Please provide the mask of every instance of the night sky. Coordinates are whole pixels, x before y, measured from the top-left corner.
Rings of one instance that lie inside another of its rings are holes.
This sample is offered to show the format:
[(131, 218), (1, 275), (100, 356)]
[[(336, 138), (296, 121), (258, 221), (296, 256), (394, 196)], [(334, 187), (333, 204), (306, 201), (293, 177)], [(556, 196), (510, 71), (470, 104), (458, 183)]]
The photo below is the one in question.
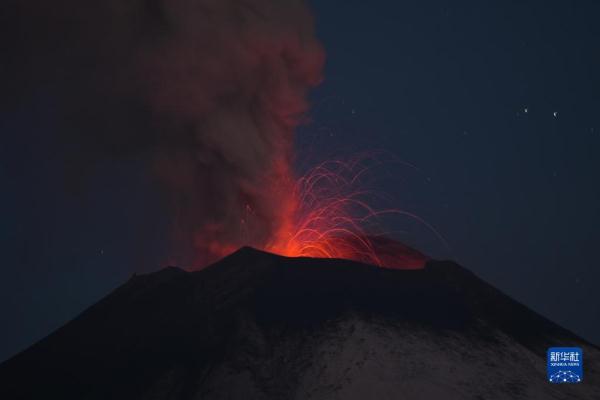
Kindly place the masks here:
[[(416, 221), (398, 219), (389, 223), (395, 237), (436, 257), (454, 259), (518, 301), (596, 344), (600, 343), (600, 273), (597, 251), (600, 240), (600, 157), (600, 50), (600, 2), (582, 1), (459, 1), (379, 1), (311, 2), (319, 37), (327, 55), (323, 82), (311, 94), (311, 121), (297, 129), (295, 160), (299, 172), (324, 159), (349, 157), (362, 152), (384, 153), (401, 161), (374, 170), (379, 190), (393, 198), (395, 207), (414, 213), (436, 228), (448, 243), (448, 247)], [(7, 11), (1, 21), (7, 32), (0, 41), (8, 55), (2, 79), (6, 89), (1, 97), (0, 181), (2, 185), (0, 239), (3, 261), (0, 270), (0, 360), (4, 360), (55, 330), (136, 273), (157, 270), (169, 255), (165, 246), (168, 224), (154, 186), (135, 156), (98, 160), (86, 175), (85, 185), (70, 183), (78, 178), (58, 179), (68, 162), (53, 140), (61, 134), (55, 120), (62, 91), (78, 80), (66, 73), (55, 79), (29, 81), (19, 74), (24, 58), (18, 50), (30, 40), (11, 40), (30, 27)], [(68, 53), (44, 53), (47, 62)], [(84, 149), (77, 149), (79, 157), (89, 158)]]

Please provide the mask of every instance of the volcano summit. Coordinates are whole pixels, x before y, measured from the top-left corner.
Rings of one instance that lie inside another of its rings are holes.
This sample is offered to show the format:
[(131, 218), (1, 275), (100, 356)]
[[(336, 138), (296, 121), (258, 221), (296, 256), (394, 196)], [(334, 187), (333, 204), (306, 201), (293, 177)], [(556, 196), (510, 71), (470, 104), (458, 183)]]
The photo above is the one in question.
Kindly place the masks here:
[[(453, 262), (429, 261), (423, 269), (405, 270), (386, 269), (344, 260), (332, 259), (286, 258), (246, 247), (201, 271), (188, 272), (172, 267), (151, 274), (136, 276), (62, 328), (0, 366), (0, 399), (370, 399), (600, 399), (600, 349), (517, 303)], [(575, 346), (583, 348), (585, 374), (583, 383), (568, 385), (549, 384), (545, 375), (546, 349), (553, 346)]]

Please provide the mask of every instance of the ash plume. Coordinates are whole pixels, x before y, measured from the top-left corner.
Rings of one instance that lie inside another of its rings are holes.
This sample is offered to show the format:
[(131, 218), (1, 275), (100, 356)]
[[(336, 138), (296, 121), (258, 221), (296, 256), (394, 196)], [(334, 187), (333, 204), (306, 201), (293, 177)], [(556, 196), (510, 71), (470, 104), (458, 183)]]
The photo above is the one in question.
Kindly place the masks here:
[(3, 40), (10, 44), (5, 63), (8, 90), (1, 100), (8, 107), (26, 107), (32, 98), (48, 96), (55, 115), (55, 126), (48, 127), (70, 172), (71, 180), (85, 181), (87, 173), (97, 164), (118, 159), (140, 159), (160, 186), (172, 225), (172, 254), (179, 256), (175, 261), (182, 264), (201, 266), (242, 245), (263, 246), (281, 230), (293, 210), (291, 165), (293, 132), (307, 109), (306, 92), (321, 80), (324, 52), (315, 37), (312, 16), (302, 0), (114, 0), (99, 2), (64, 0), (50, 2), (28, 0), (5, 5), (8, 34)]

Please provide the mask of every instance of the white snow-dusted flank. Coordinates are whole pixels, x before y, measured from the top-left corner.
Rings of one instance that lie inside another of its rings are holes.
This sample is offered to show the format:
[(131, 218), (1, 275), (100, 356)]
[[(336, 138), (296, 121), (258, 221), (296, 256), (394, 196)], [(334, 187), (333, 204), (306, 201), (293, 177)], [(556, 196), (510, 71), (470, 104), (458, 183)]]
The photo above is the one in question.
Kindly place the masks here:
[[(340, 323), (339, 335), (345, 335), (343, 345), (331, 340), (324, 342), (320, 351), (324, 357), (318, 361), (318, 367), (314, 368), (305, 375), (297, 398), (328, 399), (473, 399), (477, 398), (486, 399), (600, 399), (599, 385), (550, 385), (546, 378), (546, 361), (499, 332), (494, 338), (497, 342), (475, 342), (457, 334), (438, 335), (429, 330), (420, 329), (410, 325), (391, 327), (354, 318)], [(599, 360), (598, 351), (586, 349), (586, 358)]]
[[(295, 393), (295, 399), (367, 399), (442, 400), (475, 399), (482, 400), (533, 399), (600, 400), (599, 369), (600, 354), (597, 350), (581, 343), (573, 344), (584, 348), (584, 382), (579, 384), (559, 385), (548, 383), (546, 375), (546, 360), (543, 355), (537, 355), (500, 332), (484, 341), (471, 339), (460, 333), (441, 332), (406, 323), (391, 326), (388, 322), (361, 318), (355, 315), (350, 315), (345, 318), (331, 322), (319, 334), (271, 347), (257, 330), (248, 329), (248, 354), (234, 356), (200, 379), (205, 390), (197, 394), (197, 399), (213, 399), (244, 398), (253, 399), (278, 398), (277, 393)], [(259, 365), (252, 365), (253, 352), (260, 354), (272, 354), (273, 358)], [(285, 370), (293, 376), (278, 376), (277, 370)]]

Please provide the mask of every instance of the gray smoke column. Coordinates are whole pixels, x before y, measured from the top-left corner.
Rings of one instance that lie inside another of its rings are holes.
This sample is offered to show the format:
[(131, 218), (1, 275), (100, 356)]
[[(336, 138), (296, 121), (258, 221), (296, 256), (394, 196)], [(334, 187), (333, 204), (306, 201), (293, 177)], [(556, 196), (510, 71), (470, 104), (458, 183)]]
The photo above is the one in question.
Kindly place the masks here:
[(183, 264), (201, 266), (242, 245), (266, 246), (290, 221), (296, 204), (292, 196), (293, 178), (291, 168), (294, 128), (300, 123), (307, 109), (306, 92), (320, 82), (324, 53), (314, 34), (312, 16), (302, 0), (115, 0), (99, 2), (60, 0), (55, 2), (22, 1), (12, 10), (19, 21), (18, 48), (27, 50), (10, 54), (9, 61), (14, 66), (26, 66), (19, 82), (35, 91), (42, 85), (52, 86), (61, 93), (56, 112), (61, 115), (60, 139), (66, 145), (70, 169), (82, 177), (96, 163), (117, 158), (140, 158), (159, 183), (172, 220), (173, 260)]
[(261, 247), (275, 236), (291, 215), (294, 201), (290, 197), (293, 183), (290, 168), (294, 129), (307, 107), (306, 96), (307, 89), (319, 82), (323, 57), (321, 48), (314, 37), (311, 18), (302, 2), (289, 0), (209, 1), (177, 0), (162, 4), (160, 14), (164, 19), (165, 30), (149, 48), (142, 48), (136, 60), (153, 114), (164, 118), (164, 129), (160, 134), (156, 154), (156, 168), (178, 213), (174, 224), (181, 242), (191, 241), (199, 264), (245, 244)]

